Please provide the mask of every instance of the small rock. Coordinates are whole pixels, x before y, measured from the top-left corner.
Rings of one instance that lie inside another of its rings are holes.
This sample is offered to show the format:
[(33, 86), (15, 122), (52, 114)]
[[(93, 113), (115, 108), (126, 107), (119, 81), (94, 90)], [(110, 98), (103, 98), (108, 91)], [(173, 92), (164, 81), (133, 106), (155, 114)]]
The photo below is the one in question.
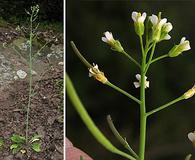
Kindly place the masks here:
[(24, 79), (27, 75), (27, 73), (26, 72), (22, 70), (18, 70), (16, 73), (20, 79)]
[(18, 76), (14, 76), (14, 80), (18, 80)]
[(58, 65), (64, 65), (64, 62), (59, 62)]

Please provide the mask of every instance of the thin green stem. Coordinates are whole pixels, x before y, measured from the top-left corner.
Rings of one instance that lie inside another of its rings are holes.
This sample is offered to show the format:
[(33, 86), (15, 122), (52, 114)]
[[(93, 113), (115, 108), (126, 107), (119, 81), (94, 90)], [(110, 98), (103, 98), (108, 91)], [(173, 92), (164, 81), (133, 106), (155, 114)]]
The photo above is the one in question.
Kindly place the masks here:
[(152, 60), (150, 63), (151, 64), (164, 58), (168, 57), (168, 54), (167, 54), (160, 56)]
[(85, 59), (77, 48), (73, 41), (69, 42), (71, 43), (72, 48), (74, 52), (78, 57), (88, 68), (92, 68), (93, 66)]
[(159, 107), (150, 111), (147, 113), (146, 112), (146, 116), (149, 116), (153, 114), (166, 108), (184, 99), (184, 96), (183, 95), (179, 97), (170, 102)]
[(152, 60), (154, 53), (156, 45), (156, 41), (153, 45), (151, 53), (147, 64), (144, 72), (145, 72), (146, 75), (147, 71), (148, 70)]
[(126, 140), (126, 139), (123, 138), (117, 130), (112, 120), (110, 115), (107, 116), (107, 121), (111, 130), (118, 141), (128, 150), (129, 150), (129, 151), (136, 159), (140, 158), (138, 156), (130, 146)]
[(131, 61), (140, 68), (141, 68), (140, 64), (132, 57), (125, 51), (124, 52), (124, 49), (122, 53)]
[(112, 82), (107, 81), (105, 84), (109, 86), (114, 89), (123, 94), (129, 98), (133, 100), (139, 104), (141, 103), (140, 100), (130, 94), (123, 90), (111, 83)]
[(145, 54), (143, 42), (143, 40), (142, 36), (139, 36), (141, 48), (142, 56), (142, 57), (146, 56), (143, 54)]
[(140, 108), (140, 136), (139, 153), (139, 160), (144, 160), (145, 152), (146, 135), (146, 119), (147, 119), (146, 115), (145, 98), (145, 74), (144, 70), (145, 72), (146, 59), (146, 55), (144, 50), (143, 47), (142, 37), (140, 35), (140, 43), (142, 50), (142, 56), (143, 54), (142, 58), (141, 73), (141, 78), (140, 95), (140, 101), (141, 99)]
[(135, 158), (130, 155), (126, 153), (121, 151), (114, 146), (112, 144), (104, 135), (98, 128), (93, 121), (85, 109), (85, 108), (80, 100), (72, 83), (71, 80), (67, 74), (66, 75), (66, 86), (67, 94), (71, 101), (74, 107), (83, 121), (86, 126), (97, 141), (102, 145), (108, 150), (113, 153), (115, 153), (124, 157), (131, 160), (136, 160)]
[(26, 124), (26, 143), (28, 142), (28, 138), (29, 126), (29, 116), (31, 103), (32, 89), (32, 45), (33, 31), (32, 32), (33, 28), (32, 24), (33, 22), (33, 13), (30, 18), (30, 33), (29, 44), (30, 42), (29, 46), (30, 44), (29, 49), (29, 96), (27, 109)]

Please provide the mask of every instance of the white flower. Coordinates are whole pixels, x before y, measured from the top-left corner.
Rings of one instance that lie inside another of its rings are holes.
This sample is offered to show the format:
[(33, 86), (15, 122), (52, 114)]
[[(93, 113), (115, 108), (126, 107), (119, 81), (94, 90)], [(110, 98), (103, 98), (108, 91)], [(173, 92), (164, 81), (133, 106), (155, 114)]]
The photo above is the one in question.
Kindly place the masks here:
[(119, 41), (114, 39), (112, 33), (108, 31), (107, 31), (103, 34), (106, 36), (101, 38), (103, 42), (104, 42), (110, 45), (112, 50), (119, 52), (123, 52), (123, 50), (124, 50)]
[(140, 14), (142, 13), (135, 12), (136, 11), (132, 12), (132, 18), (134, 22), (139, 23), (144, 23), (144, 22), (146, 18), (146, 13), (145, 12), (141, 14), (143, 15)]
[(193, 132), (188, 133), (188, 138), (192, 143), (194, 146), (195, 148), (195, 131)]
[(181, 46), (182, 50), (182, 51), (186, 51), (191, 49), (190, 44), (188, 40), (186, 40), (186, 37), (182, 37), (182, 38), (179, 45)]
[(97, 80), (104, 84), (108, 81), (104, 74), (104, 73), (99, 70), (98, 65), (93, 63), (93, 67), (89, 68), (89, 77), (93, 77)]
[(136, 12), (132, 12), (132, 18), (134, 22), (134, 26), (136, 34), (140, 36), (142, 36), (144, 33), (145, 28), (144, 23), (144, 22), (146, 18), (146, 13), (144, 12), (143, 14)]
[(89, 68), (89, 77), (91, 77), (98, 73), (100, 73), (100, 71), (97, 64), (93, 63), (93, 67), (91, 68)]
[(180, 44), (176, 45), (170, 50), (168, 54), (170, 58), (171, 57), (175, 57), (179, 55), (184, 51), (190, 50), (191, 49), (190, 44), (191, 43), (187, 40), (185, 39), (187, 38), (183, 37), (180, 42)]
[(153, 26), (152, 25), (153, 32), (152, 39), (156, 41), (157, 42), (161, 41), (162, 40), (168, 40), (172, 37), (168, 34), (172, 29), (173, 27), (171, 23), (169, 21), (167, 24), (167, 20), (166, 18), (160, 19), (155, 15), (154, 14), (148, 18), (150, 19), (150, 20)]
[(167, 33), (171, 31), (173, 28), (172, 24), (169, 22), (167, 24), (166, 22), (163, 26), (163, 31), (167, 32)]
[(163, 39), (163, 40), (167, 40), (171, 39), (171, 36), (168, 34), (166, 34)]
[(106, 43), (109, 43), (115, 41), (115, 39), (113, 37), (112, 33), (108, 31), (107, 31), (104, 33), (105, 37), (102, 37), (102, 41)]
[(168, 19), (164, 18), (160, 20), (156, 15), (152, 14), (153, 15), (149, 17), (149, 18), (153, 25), (153, 27), (157, 27), (157, 25), (160, 29), (167, 21), (167, 20)]
[[(140, 74), (136, 74), (135, 78), (136, 76), (136, 79), (140, 82), (134, 82), (134, 84), (135, 88), (139, 88), (141, 83), (141, 75)], [(145, 78), (145, 88), (149, 88), (149, 81), (146, 81), (147, 79), (146, 75)]]
[(27, 75), (27, 73), (26, 72), (22, 70), (18, 70), (16, 73), (20, 79), (24, 79)]
[(188, 135), (188, 139), (192, 142), (195, 141), (195, 133), (194, 132), (190, 132)]

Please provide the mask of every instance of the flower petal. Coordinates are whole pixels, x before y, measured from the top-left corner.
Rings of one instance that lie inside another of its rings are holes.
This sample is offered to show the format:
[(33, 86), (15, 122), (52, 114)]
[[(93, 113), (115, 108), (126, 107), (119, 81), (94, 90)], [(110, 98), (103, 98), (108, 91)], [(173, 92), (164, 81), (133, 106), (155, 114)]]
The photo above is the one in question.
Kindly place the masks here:
[(146, 81), (145, 84), (145, 88), (149, 88), (149, 81)]
[(102, 38), (101, 37), (102, 41), (107, 43), (108, 42), (107, 38), (103, 37)]
[(141, 80), (141, 75), (140, 74), (136, 74), (136, 76), (135, 76), (137, 80), (141, 81), (139, 80)]
[(183, 51), (186, 51), (191, 49), (189, 41), (185, 41), (185, 45)]
[(139, 88), (140, 87), (140, 83), (139, 82), (135, 82), (133, 83), (135, 87), (135, 88)]
[(113, 36), (112, 33), (107, 31), (106, 33), (105, 31), (105, 37), (106, 37), (108, 41), (113, 40)]
[(159, 25), (162, 26), (168, 21), (166, 20), (168, 19), (164, 18), (160, 20)]
[(188, 134), (188, 138), (191, 142), (195, 141), (195, 134), (191, 132)]
[(186, 39), (186, 37), (182, 37), (181, 42), (180, 40), (180, 44), (183, 44)]
[(132, 12), (132, 18), (135, 23), (137, 20), (137, 18), (138, 12), (134, 12), (136, 11)]
[(168, 34), (162, 39), (167, 40), (171, 39), (171, 36)]
[(145, 11), (142, 15), (142, 16), (144, 19), (145, 20), (147, 15)]
[(154, 26), (157, 25), (158, 21), (158, 17), (156, 15), (152, 14), (153, 15), (149, 17), (150, 20)]

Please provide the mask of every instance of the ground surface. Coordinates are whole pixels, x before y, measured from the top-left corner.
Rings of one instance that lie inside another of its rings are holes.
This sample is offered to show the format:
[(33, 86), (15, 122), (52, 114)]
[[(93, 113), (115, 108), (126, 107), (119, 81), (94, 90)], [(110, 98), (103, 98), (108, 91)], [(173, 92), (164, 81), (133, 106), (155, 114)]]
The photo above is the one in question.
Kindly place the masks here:
[[(26, 154), (16, 153), (18, 154), (13, 154), (9, 148), (11, 143), (10, 137), (14, 134), (25, 135), (25, 129), (26, 109), (28, 101), (28, 88), (29, 84), (28, 69), (28, 52), (26, 49), (26, 42), (27, 40), (21, 32), (12, 27), (8, 28), (0, 28), (0, 138), (3, 138), (4, 144), (0, 149), (0, 160), (62, 160), (63, 158), (63, 95), (62, 91), (63, 85), (63, 53), (62, 34), (54, 33), (52, 30), (48, 31), (38, 31), (38, 40), (33, 47), (33, 54), (43, 45), (47, 43), (46, 47), (38, 53), (33, 61), (33, 86), (35, 93), (32, 99), (32, 103), (30, 111), (30, 118), (29, 135), (36, 134), (42, 135), (42, 146), (41, 144), (42, 152), (37, 153), (30, 151)], [(19, 69), (27, 73), (26, 77), (22, 79), (16, 74)]]

